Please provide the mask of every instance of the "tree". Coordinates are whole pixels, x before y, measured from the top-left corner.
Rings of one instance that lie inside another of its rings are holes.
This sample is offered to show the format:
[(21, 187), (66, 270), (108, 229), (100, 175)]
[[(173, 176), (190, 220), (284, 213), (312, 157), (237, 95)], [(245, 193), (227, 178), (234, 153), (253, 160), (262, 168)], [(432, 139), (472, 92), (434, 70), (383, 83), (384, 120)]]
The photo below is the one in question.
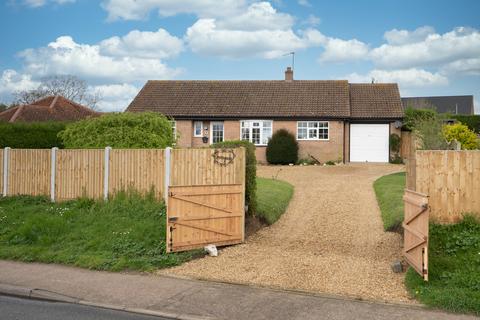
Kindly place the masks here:
[(404, 117), (403, 124), (404, 129), (412, 131), (416, 129), (414, 128), (420, 123), (428, 120), (432, 120), (436, 119), (437, 115), (436, 111), (432, 109), (424, 108), (426, 109), (415, 109), (410, 106), (406, 108)]
[(266, 156), (268, 163), (273, 164), (288, 164), (292, 163), (295, 164), (298, 160), (298, 151), (299, 147), (294, 135), (285, 129), (280, 129), (274, 133), (268, 143), (266, 151)]
[(100, 117), (88, 119), (73, 123), (67, 125), (66, 129), (58, 134), (66, 148), (103, 148), (109, 146), (113, 148), (163, 148), (174, 145), (175, 139), (171, 123), (166, 117), (160, 114), (151, 112), (143, 113), (126, 113), (106, 114)]
[(461, 148), (467, 150), (473, 150), (479, 148), (479, 141), (476, 134), (465, 125), (461, 123), (457, 123), (452, 125), (445, 125), (443, 128), (443, 134), (445, 138), (448, 142), (452, 142), (454, 140), (458, 141), (461, 145)]
[(30, 104), (38, 100), (48, 96), (60, 95), (75, 102), (89, 107), (95, 110), (98, 103), (101, 99), (99, 92), (90, 93), (86, 82), (73, 75), (56, 75), (47, 77), (41, 79), (41, 83), (36, 89), (19, 91), (14, 93), (14, 104), (18, 105), (21, 104)]
[(0, 112), (2, 112), (6, 110), (7, 108), (8, 110), (8, 106), (6, 104), (2, 103), (0, 103)]

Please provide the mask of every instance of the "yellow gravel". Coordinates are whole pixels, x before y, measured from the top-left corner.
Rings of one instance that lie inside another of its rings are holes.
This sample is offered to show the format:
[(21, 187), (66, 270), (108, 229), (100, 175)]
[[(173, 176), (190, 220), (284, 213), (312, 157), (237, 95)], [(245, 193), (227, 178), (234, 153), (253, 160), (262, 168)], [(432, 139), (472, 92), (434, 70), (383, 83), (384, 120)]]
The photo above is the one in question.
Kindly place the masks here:
[(375, 179), (383, 175), (403, 170), (402, 166), (385, 164), (350, 164), (329, 167), (309, 166), (292, 167), (262, 166), (258, 167), (258, 176), (269, 178), (278, 175), (278, 179), (286, 180), (295, 186), (295, 192), (287, 211), (277, 223), (254, 234), (243, 244), (226, 248), (220, 251), (219, 257), (207, 257), (192, 261), (171, 269), (159, 271), (159, 273), (193, 278), (263, 286), (343, 295), (366, 299), (393, 302), (414, 302), (410, 300), (403, 283), (404, 274), (394, 274), (389, 266), (394, 260), (401, 258), (402, 241), (400, 235), (383, 231), (382, 223), (372, 184)]

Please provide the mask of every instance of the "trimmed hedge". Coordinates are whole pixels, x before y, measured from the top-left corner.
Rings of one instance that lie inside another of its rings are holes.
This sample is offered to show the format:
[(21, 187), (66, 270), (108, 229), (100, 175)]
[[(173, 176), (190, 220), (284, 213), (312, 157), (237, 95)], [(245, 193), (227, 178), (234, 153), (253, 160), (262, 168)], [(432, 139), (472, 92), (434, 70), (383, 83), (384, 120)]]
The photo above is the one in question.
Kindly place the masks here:
[(246, 187), (245, 194), (245, 201), (248, 206), (248, 213), (250, 216), (254, 216), (256, 212), (257, 208), (257, 197), (256, 193), (257, 189), (256, 178), (256, 164), (255, 145), (247, 141), (231, 140), (232, 141), (227, 141), (216, 143), (211, 146), (213, 148), (230, 148), (245, 147), (246, 151), (246, 172), (245, 183)]
[(452, 115), (452, 117), (463, 124), (467, 125), (469, 129), (470, 129), (477, 133), (478, 134), (480, 134), (480, 115)]
[(299, 147), (294, 135), (285, 129), (280, 129), (274, 133), (268, 143), (266, 150), (266, 156), (268, 163), (273, 164), (284, 164), (297, 163), (298, 159), (298, 151)]
[(62, 148), (63, 146), (63, 140), (57, 136), (59, 132), (65, 129), (66, 124), (59, 122), (49, 122), (27, 123), (12, 123), (0, 122), (0, 148), (10, 147), (11, 148), (51, 148), (55, 147)]

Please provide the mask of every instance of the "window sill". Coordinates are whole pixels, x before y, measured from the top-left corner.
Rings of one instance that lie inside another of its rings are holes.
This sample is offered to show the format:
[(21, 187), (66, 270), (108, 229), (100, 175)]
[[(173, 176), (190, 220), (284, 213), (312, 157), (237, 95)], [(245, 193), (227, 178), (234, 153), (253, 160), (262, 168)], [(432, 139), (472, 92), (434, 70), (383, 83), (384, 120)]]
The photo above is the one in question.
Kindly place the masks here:
[(298, 138), (295, 140), (300, 141), (329, 141), (329, 139), (298, 139)]

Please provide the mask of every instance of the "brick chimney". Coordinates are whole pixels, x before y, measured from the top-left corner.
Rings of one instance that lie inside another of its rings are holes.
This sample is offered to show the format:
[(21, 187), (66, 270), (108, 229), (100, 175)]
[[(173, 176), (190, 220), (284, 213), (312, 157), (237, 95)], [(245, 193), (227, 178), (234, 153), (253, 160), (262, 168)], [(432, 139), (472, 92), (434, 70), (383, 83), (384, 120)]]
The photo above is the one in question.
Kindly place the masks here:
[(286, 71), (285, 72), (285, 81), (293, 81), (293, 71), (291, 67), (287, 67)]

